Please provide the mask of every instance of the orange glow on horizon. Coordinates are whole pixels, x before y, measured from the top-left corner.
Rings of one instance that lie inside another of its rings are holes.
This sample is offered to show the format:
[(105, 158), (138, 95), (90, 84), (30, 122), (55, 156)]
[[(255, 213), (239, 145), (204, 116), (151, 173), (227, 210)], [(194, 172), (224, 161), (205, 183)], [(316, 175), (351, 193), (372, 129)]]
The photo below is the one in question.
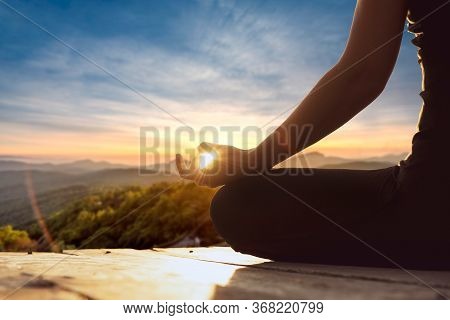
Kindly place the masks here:
[[(90, 159), (96, 161), (106, 161), (131, 165), (140, 165), (140, 140), (139, 133), (135, 131), (134, 133), (120, 134), (94, 134), (86, 132), (56, 134), (52, 136), (44, 133), (34, 134), (30, 140), (19, 135), (7, 136), (0, 135), (2, 143), (0, 147), (0, 155), (16, 155), (20, 157), (29, 158), (36, 162), (68, 162), (83, 159)], [(348, 125), (308, 148), (304, 152), (318, 151), (328, 156), (335, 156), (347, 158), (362, 158), (409, 152), (411, 147), (411, 138), (415, 131), (414, 126), (393, 126), (375, 130), (370, 130), (357, 125)], [(147, 164), (167, 162), (174, 159), (178, 150), (182, 153), (188, 149), (193, 150), (200, 141), (191, 141), (187, 140), (180, 142), (180, 148), (176, 151), (175, 144), (172, 140), (169, 147), (164, 147), (163, 142), (157, 158), (147, 154)], [(244, 143), (238, 137), (232, 140), (235, 147), (253, 147), (257, 145), (257, 137), (251, 137)], [(219, 134), (218, 143), (227, 144), (227, 137)], [(212, 138), (209, 142), (215, 142)]]

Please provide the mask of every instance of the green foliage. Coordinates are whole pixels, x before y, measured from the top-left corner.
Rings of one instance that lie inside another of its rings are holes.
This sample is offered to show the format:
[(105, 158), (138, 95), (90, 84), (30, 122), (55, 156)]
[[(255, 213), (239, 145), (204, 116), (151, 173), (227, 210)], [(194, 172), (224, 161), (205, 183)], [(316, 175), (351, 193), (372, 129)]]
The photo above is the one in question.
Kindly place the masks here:
[[(63, 243), (65, 247), (102, 248), (148, 248), (167, 245), (182, 239), (187, 235), (199, 237), (204, 245), (216, 243), (221, 240), (215, 231), (209, 218), (209, 206), (214, 190), (197, 186), (191, 183), (166, 183), (162, 182), (146, 187), (109, 188), (89, 195), (54, 214), (47, 221), (49, 231), (58, 243)], [(35, 226), (29, 229), (34, 236), (40, 236)]]
[(165, 181), (171, 182), (179, 179), (178, 175), (170, 175), (159, 173), (155, 173), (151, 175), (139, 175), (138, 168), (114, 169), (108, 169), (83, 173), (69, 174), (73, 171), (69, 168), (63, 172), (57, 171), (47, 171), (56, 169), (53, 165), (53, 168), (43, 168), (44, 171), (34, 170), (25, 172), (20, 170), (12, 171), (0, 171), (0, 225), (10, 224), (19, 229), (28, 229), (35, 219), (30, 203), (27, 190), (24, 181), (26, 173), (31, 174), (33, 186), (41, 212), (46, 217), (58, 210), (65, 209), (68, 203), (79, 199), (89, 194), (95, 189), (109, 187), (144, 186), (149, 186), (154, 183)]
[[(35, 220), (35, 217), (33, 213), (27, 191), (21, 187), (17, 191), (17, 188), (0, 189), (0, 193), (3, 192), (3, 197), (10, 197), (10, 199), (4, 200), (0, 199), (0, 225), (6, 224), (10, 224), (19, 229), (25, 229), (31, 225)], [(68, 203), (86, 196), (89, 192), (89, 188), (85, 186), (74, 185), (72, 186), (44, 192), (37, 194), (37, 200), (41, 213), (45, 216), (65, 207)], [(39, 188), (35, 190), (39, 193)], [(24, 185), (22, 178), (21, 184)]]
[(35, 247), (35, 243), (29, 237), (27, 232), (22, 230), (15, 230), (11, 225), (7, 225), (0, 228), (0, 251), (21, 251), (33, 249)]

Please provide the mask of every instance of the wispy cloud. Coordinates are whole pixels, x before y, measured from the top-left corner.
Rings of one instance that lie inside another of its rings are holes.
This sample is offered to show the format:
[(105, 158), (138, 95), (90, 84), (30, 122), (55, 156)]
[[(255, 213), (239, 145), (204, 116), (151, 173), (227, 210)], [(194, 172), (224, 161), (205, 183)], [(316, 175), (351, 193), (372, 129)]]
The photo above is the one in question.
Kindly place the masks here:
[[(28, 5), (13, 2), (26, 13), (125, 82), (138, 90), (187, 123), (196, 127), (203, 125), (262, 125), (283, 110), (299, 101), (324, 72), (337, 60), (345, 44), (346, 34), (351, 22), (353, 1), (326, 1), (328, 6), (300, 1), (287, 1), (283, 3), (270, 1), (251, 2), (205, 1), (172, 4), (132, 2), (123, 8), (114, 2), (108, 8), (93, 0), (86, 9), (79, 5), (64, 7), (49, 1), (48, 7), (32, 2)], [(97, 68), (44, 34), (40, 34), (30, 43), (17, 40), (11, 44), (12, 35), (18, 38), (37, 33), (33, 26), (0, 8), (0, 14), (4, 19), (6, 34), (0, 37), (2, 44), (9, 43), (1, 56), (0, 72), (9, 76), (0, 78), (0, 135), (10, 141), (18, 141), (21, 132), (10, 128), (14, 124), (42, 139), (46, 134), (73, 133), (73, 146), (80, 145), (75, 136), (93, 135), (90, 144), (105, 142), (95, 136), (124, 135), (127, 141), (137, 141), (136, 133), (139, 126), (179, 125), (141, 98)], [(360, 115), (346, 127), (357, 128), (363, 124), (370, 127), (414, 125), (418, 102), (415, 98), (404, 100), (404, 96), (414, 96), (415, 87), (410, 84), (417, 80), (417, 71), (408, 69), (403, 62), (412, 60), (412, 49), (403, 49), (406, 53), (382, 100)], [(1, 151), (17, 154), (11, 143)]]

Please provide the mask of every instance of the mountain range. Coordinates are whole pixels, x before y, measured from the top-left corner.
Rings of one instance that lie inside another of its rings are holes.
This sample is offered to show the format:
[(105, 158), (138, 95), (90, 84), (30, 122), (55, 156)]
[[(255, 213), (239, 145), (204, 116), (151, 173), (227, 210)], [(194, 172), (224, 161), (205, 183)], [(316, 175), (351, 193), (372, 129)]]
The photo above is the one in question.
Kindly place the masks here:
[(407, 156), (407, 153), (395, 154), (389, 154), (377, 157), (373, 157), (361, 159), (353, 159), (331, 156), (327, 156), (319, 152), (311, 152), (307, 153), (300, 153), (293, 156), (276, 166), (281, 168), (285, 167), (298, 168), (317, 168), (340, 169), (344, 169), (367, 170), (385, 168), (396, 164)]
[(47, 163), (34, 163), (22, 161), (12, 160), (0, 160), (0, 171), (16, 171), (29, 170), (50, 171), (54, 171), (68, 173), (84, 173), (101, 170), (110, 169), (119, 169), (130, 168), (130, 166), (119, 164), (110, 163), (106, 161), (93, 161), (88, 159), (71, 162), (59, 164)]
[[(35, 220), (30, 204), (26, 182), (27, 176), (31, 177), (32, 184), (40, 209), (45, 216), (57, 211), (73, 201), (82, 197), (99, 188), (127, 186), (148, 186), (156, 182), (166, 181), (170, 182), (180, 180), (174, 161), (153, 166), (145, 175), (140, 174), (138, 168), (120, 164), (115, 164), (104, 161), (98, 162), (90, 160), (83, 160), (60, 164), (46, 163), (32, 163), (8, 159), (0, 161), (0, 224), (11, 224), (18, 226), (27, 224)], [(295, 155), (277, 166), (282, 167), (307, 167), (337, 169), (354, 169), (363, 170), (378, 169), (394, 165), (404, 158), (407, 154), (389, 155), (379, 157), (363, 159), (349, 159), (324, 155), (318, 152)]]

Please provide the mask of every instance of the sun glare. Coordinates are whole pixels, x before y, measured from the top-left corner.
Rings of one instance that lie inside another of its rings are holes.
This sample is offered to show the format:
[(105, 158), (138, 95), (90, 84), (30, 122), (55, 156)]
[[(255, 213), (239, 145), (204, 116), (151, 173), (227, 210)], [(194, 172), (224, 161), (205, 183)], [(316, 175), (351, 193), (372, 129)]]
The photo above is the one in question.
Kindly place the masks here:
[(216, 158), (216, 155), (210, 152), (203, 152), (205, 153), (201, 153), (199, 159), (200, 163), (199, 164), (200, 169), (205, 169), (211, 166), (213, 162)]

